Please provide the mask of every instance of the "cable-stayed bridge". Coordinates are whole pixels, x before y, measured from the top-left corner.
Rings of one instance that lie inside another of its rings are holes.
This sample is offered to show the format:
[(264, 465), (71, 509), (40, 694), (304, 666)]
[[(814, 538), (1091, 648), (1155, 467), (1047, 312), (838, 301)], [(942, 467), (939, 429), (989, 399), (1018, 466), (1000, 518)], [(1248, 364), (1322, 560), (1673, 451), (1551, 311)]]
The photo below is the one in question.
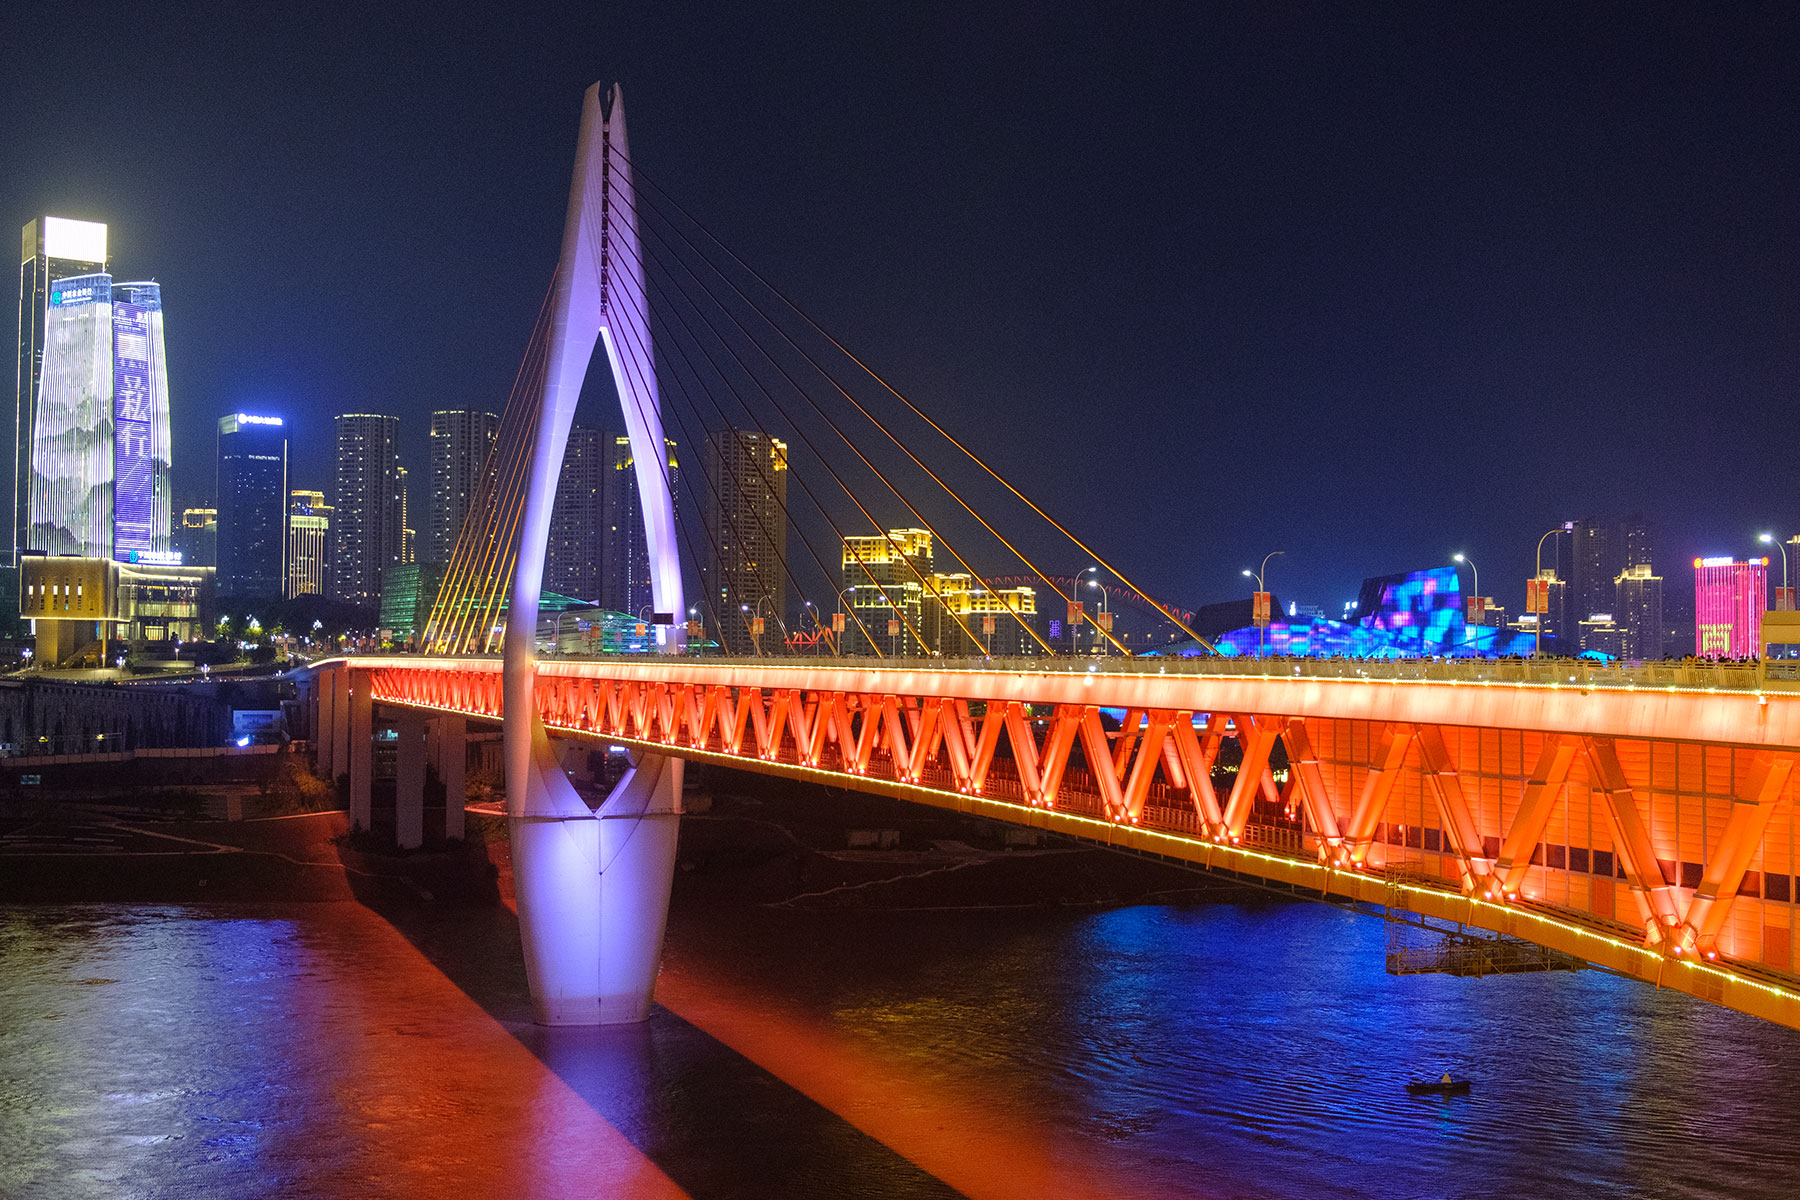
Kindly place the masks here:
[[(1356, 662), (1221, 659), (1163, 604), (801, 312), (648, 178), (630, 156), (619, 94), (586, 93), (561, 257), (508, 401), (496, 450), (448, 568), (418, 655), (337, 659), (318, 666), (311, 689), (321, 769), (350, 777), (353, 822), (367, 827), (375, 725), (396, 728), (399, 840), (417, 845), (427, 750), (456, 797), (468, 721), (502, 724), (508, 811), (528, 973), (540, 1021), (590, 1023), (642, 1019), (651, 999), (674, 860), (684, 762), (701, 760), (898, 796), (1219, 869), (1290, 890), (1484, 930), (1798, 1027), (1792, 767), (1800, 750), (1800, 701), (1742, 664), (1624, 668), (1560, 661)], [(596, 348), (604, 351), (630, 442), (645, 544), (643, 614), (658, 653), (538, 660), (538, 610), (554, 494), (579, 396)], [(1189, 639), (1195, 657), (1135, 656), (1110, 627), (1076, 608), (1083, 582), (1124, 597)], [(630, 748), (633, 766), (596, 813), (568, 783), (554, 741), (587, 738)], [(807, 657), (761, 627), (798, 611), (815, 623)], [(706, 470), (674, 469), (670, 441), (707, 452)], [(1097, 565), (1074, 576), (1051, 568), (1077, 555)], [(1050, 626), (1038, 599), (1088, 636)]]

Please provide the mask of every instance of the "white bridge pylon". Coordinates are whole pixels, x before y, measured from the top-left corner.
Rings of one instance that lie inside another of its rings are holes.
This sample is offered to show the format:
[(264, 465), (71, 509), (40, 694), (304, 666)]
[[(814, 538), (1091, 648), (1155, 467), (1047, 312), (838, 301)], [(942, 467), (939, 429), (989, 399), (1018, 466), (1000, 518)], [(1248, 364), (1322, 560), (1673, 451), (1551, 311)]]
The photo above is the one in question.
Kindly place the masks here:
[(595, 815), (568, 782), (534, 703), (536, 669), (534, 647), (548, 531), (558, 478), (577, 402), (597, 342), (604, 345), (630, 439), (649, 552), (658, 642), (667, 653), (684, 649), (684, 599), (664, 436), (649, 337), (648, 306), (622, 100), (617, 84), (603, 97), (598, 83), (584, 94), (573, 178), (553, 299), (544, 383), (536, 406), (503, 651), (505, 773), (517, 904), (535, 1018), (542, 1024), (601, 1024), (643, 1020), (647, 1016), (663, 940), (678, 832), (683, 764), (679, 758), (641, 753)]

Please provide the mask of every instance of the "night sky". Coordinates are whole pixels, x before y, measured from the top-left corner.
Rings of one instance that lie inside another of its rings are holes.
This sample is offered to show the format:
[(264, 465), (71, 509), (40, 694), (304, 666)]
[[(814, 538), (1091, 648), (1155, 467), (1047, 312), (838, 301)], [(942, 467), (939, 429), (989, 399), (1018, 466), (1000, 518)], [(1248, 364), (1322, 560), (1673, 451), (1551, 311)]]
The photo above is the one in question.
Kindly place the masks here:
[(1795, 414), (1800, 364), (1800, 6), (1503, 5), (1295, 6), (1042, 6), (971, 16), (963, 6), (727, 5), (582, 5), (569, 17), (441, 6), (264, 19), (161, 5), (42, 5), (10, 14), (0, 89), (0, 211), (15, 229), (42, 212), (107, 222), (116, 277), (160, 279), (167, 312), (178, 502), (210, 496), (215, 419), (240, 407), (286, 414), (295, 434), (294, 486), (329, 486), (331, 415), (347, 410), (397, 413), (422, 504), (427, 412), (438, 407), (502, 405), (558, 252), (582, 89), (598, 79), (624, 84), (635, 159), (840, 337), (1158, 591), (1189, 605), (1242, 594), (1240, 571), (1276, 548), (1275, 590), (1335, 613), (1364, 576), (1474, 557), (1486, 591), (1516, 610), (1538, 533), (1569, 517), (1647, 514), (1662, 574), (1685, 587), (1694, 554), (1750, 554), (1758, 531), (1800, 532)]

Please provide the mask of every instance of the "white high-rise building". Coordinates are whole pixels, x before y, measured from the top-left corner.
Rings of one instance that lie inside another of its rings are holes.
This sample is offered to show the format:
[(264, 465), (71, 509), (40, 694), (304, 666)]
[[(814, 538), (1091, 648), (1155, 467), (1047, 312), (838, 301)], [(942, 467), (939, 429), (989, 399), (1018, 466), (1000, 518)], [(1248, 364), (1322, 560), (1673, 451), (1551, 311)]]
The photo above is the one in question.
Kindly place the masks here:
[(429, 456), (431, 506), (423, 531), (423, 562), (447, 563), (450, 559), (470, 505), (488, 464), (499, 430), (499, 417), (493, 413), (476, 410), (442, 410), (431, 413)]
[(397, 454), (399, 422), (397, 417), (369, 414), (346, 414), (336, 417), (335, 503), (332, 522), (331, 595), (348, 603), (371, 608), (380, 605), (382, 571), (400, 564), (403, 547), (401, 484)]

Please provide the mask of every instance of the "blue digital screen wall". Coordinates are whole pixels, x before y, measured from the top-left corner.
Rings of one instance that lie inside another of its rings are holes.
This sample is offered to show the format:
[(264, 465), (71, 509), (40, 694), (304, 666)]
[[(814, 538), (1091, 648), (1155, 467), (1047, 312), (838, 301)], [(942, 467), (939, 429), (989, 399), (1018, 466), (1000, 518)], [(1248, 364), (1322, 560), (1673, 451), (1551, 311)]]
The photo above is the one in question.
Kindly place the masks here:
[[(1253, 626), (1232, 629), (1213, 640), (1221, 656), (1255, 656), (1260, 653), (1273, 656), (1386, 658), (1409, 657), (1487, 657), (1532, 654), (1535, 648), (1535, 636), (1490, 626), (1467, 624), (1458, 570), (1451, 566), (1368, 580), (1363, 589), (1362, 616), (1354, 623), (1319, 617), (1291, 617), (1259, 630)], [(1182, 653), (1199, 653), (1197, 646)]]

